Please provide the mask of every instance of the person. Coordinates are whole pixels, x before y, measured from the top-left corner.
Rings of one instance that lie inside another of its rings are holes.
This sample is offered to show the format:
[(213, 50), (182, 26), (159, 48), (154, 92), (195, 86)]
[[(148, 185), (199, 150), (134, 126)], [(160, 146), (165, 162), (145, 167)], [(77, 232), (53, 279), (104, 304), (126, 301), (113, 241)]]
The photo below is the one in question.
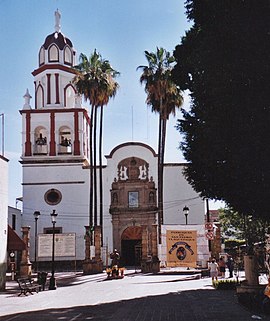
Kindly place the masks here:
[(263, 312), (267, 314), (270, 314), (270, 277), (268, 277), (268, 283), (265, 288), (264, 291), (264, 298), (262, 304)]
[(114, 249), (113, 253), (110, 254), (110, 258), (112, 259), (111, 263), (111, 267), (116, 266), (118, 266), (119, 265), (120, 255), (117, 250), (118, 249)]
[(223, 257), (220, 257), (218, 265), (219, 266), (219, 270), (221, 274), (221, 277), (224, 278), (225, 276), (226, 264)]
[(229, 278), (232, 278), (233, 277), (234, 263), (233, 259), (229, 254), (226, 264), (229, 271)]
[(212, 259), (211, 263), (208, 264), (208, 267), (210, 271), (210, 276), (212, 279), (212, 283), (215, 279), (217, 282), (218, 276), (218, 264), (217, 264), (215, 259)]

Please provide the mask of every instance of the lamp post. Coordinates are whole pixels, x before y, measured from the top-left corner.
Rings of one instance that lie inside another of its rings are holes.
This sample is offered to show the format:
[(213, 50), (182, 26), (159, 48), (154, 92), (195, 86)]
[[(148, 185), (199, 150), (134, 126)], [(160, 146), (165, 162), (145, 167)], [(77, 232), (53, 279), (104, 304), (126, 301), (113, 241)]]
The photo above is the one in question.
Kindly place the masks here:
[(38, 270), (37, 263), (37, 222), (40, 215), (40, 212), (39, 211), (35, 211), (33, 215), (34, 215), (35, 221), (35, 253), (34, 264), (36, 271)]
[(49, 287), (49, 290), (55, 290), (56, 288), (56, 284), (54, 274), (54, 265), (55, 247), (55, 228), (56, 218), (58, 214), (57, 214), (54, 209), (53, 212), (49, 215), (51, 215), (51, 218), (53, 226), (53, 232), (52, 249), (52, 262), (51, 275)]
[(186, 226), (188, 224), (188, 220), (187, 220), (189, 212), (189, 209), (186, 205), (183, 209), (183, 212), (185, 216)]

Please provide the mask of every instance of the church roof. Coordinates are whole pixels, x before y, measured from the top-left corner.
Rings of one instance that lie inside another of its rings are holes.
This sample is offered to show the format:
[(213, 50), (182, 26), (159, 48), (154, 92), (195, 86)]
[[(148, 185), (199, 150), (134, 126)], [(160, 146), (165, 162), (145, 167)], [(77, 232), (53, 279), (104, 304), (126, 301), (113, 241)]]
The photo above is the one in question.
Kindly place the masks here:
[(55, 32), (47, 36), (43, 45), (43, 46), (46, 50), (52, 44), (56, 44), (60, 50), (63, 50), (66, 45), (68, 45), (72, 48), (73, 46), (71, 41), (60, 32)]

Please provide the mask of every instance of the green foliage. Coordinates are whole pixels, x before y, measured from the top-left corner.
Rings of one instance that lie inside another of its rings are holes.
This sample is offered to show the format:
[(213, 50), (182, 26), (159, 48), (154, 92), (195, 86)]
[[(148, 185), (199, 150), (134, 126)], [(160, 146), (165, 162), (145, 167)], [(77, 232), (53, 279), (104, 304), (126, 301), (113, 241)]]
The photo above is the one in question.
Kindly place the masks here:
[(78, 93), (84, 95), (85, 100), (89, 100), (92, 106), (98, 107), (103, 106), (108, 104), (109, 100), (115, 96), (118, 89), (119, 85), (115, 80), (116, 76), (120, 73), (113, 69), (109, 61), (102, 58), (101, 54), (95, 50), (88, 59), (86, 55), (82, 53), (80, 55), (80, 63), (74, 68), (76, 71), (76, 75), (73, 80), (73, 82), (77, 89)]
[(145, 91), (147, 95), (146, 101), (147, 105), (152, 107), (152, 111), (159, 113), (158, 162), (158, 210), (159, 238), (159, 242), (161, 242), (161, 224), (163, 224), (163, 170), (165, 150), (166, 134), (167, 122), (170, 115), (175, 115), (176, 108), (180, 108), (183, 103), (183, 98), (179, 86), (176, 85), (172, 77), (172, 69), (176, 59), (170, 53), (163, 48), (157, 48), (156, 52), (151, 52), (145, 51), (145, 56), (149, 65), (143, 66), (138, 66), (138, 69), (142, 70), (142, 74), (140, 78), (140, 82), (145, 85)]
[(151, 52), (145, 51), (145, 56), (149, 65), (143, 66), (139, 66), (137, 69), (143, 70), (143, 72), (140, 78), (141, 83), (145, 84), (145, 92), (147, 93), (147, 97), (146, 102), (148, 106), (152, 107), (152, 111), (160, 113), (161, 118), (167, 120), (171, 114), (175, 115), (176, 106), (178, 108), (182, 106), (183, 102), (183, 98), (180, 90), (173, 80), (171, 75), (175, 59), (170, 53), (163, 48), (157, 48), (157, 52)]
[(269, 157), (270, 153), (269, 132), (270, 108), (269, 109), (270, 52), (270, 3), (266, 0), (259, 1), (225, 0), (213, 1), (187, 0), (186, 5), (188, 18), (195, 23), (182, 39), (182, 43), (176, 47), (174, 54), (177, 63), (173, 73), (175, 80), (182, 90), (189, 89), (191, 99), (191, 109), (183, 111), (183, 119), (178, 121), (177, 128), (184, 136), (184, 141), (181, 146), (185, 159), (190, 163), (185, 172), (187, 179), (196, 191), (203, 197), (222, 200), (237, 212), (258, 217), (269, 217), (270, 181), (270, 168)]
[(236, 280), (219, 280), (217, 281), (213, 281), (213, 285), (215, 289), (220, 290), (232, 290), (236, 289), (237, 286), (240, 285), (240, 282)]
[(242, 245), (245, 245), (246, 241), (244, 240), (236, 240), (238, 239), (234, 240), (236, 239), (231, 240), (233, 239), (229, 239), (224, 241), (225, 247), (225, 249), (232, 249), (236, 247), (238, 247)]
[[(252, 245), (257, 242), (265, 241), (265, 231), (268, 226), (268, 222), (262, 219), (256, 218), (255, 219), (251, 216), (245, 216), (228, 208), (219, 210), (219, 220), (221, 224), (223, 237), (232, 237), (239, 240), (238, 241), (234, 240), (237, 244), (234, 246), (239, 246), (241, 242), (247, 242), (248, 245)], [(225, 244), (225, 248), (229, 248), (228, 240)]]

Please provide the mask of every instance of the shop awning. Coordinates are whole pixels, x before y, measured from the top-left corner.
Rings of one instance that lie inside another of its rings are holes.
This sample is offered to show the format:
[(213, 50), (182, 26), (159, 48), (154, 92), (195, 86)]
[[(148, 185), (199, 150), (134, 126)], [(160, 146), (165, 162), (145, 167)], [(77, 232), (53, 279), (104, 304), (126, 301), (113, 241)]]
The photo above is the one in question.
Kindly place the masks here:
[(7, 248), (9, 252), (14, 251), (21, 251), (26, 249), (26, 245), (23, 240), (19, 237), (15, 231), (8, 225), (8, 241)]

